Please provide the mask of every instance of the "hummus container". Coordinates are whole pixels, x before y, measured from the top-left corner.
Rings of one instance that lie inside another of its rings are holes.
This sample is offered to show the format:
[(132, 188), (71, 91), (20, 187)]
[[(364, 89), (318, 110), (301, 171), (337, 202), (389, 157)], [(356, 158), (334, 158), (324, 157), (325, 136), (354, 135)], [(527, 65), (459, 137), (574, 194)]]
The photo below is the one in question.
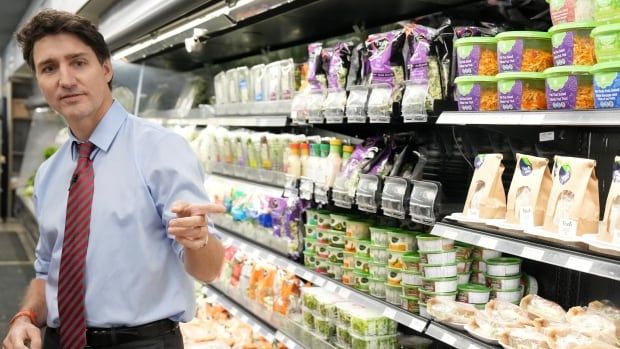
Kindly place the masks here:
[(520, 280), (521, 278), (521, 274), (516, 274), (518, 275), (500, 277), (492, 276), (485, 274), (484, 277), (486, 286), (498, 290), (513, 290), (518, 288), (521, 284)]
[(594, 41), (590, 34), (596, 25), (594, 22), (581, 22), (579, 23), (567, 23), (554, 26), (549, 29), (552, 40), (552, 49), (554, 64), (555, 67), (575, 65), (588, 66), (596, 64), (596, 60), (594, 46)]
[(457, 55), (458, 76), (467, 76), (476, 75), (493, 76), (498, 73), (497, 54), (497, 40), (493, 37), (468, 37), (457, 39), (454, 43)]
[(330, 246), (328, 245), (323, 245), (319, 244), (316, 248), (316, 254), (319, 258), (323, 258), (325, 259), (329, 258), (329, 250)]
[(346, 236), (351, 237), (357, 239), (370, 239), (369, 222), (360, 220), (350, 220), (352, 219), (346, 221)]
[(346, 222), (349, 218), (347, 215), (330, 213), (330, 217), (331, 221), (330, 222), (330, 226), (332, 230), (335, 230), (340, 231), (344, 233), (346, 230)]
[(371, 336), (367, 337), (359, 336), (352, 332), (351, 335), (352, 340), (351, 342), (352, 348), (357, 349), (371, 349), (392, 348), (396, 348), (398, 341), (398, 334), (389, 335), (381, 336)]
[(486, 304), (489, 300), (491, 289), (481, 285), (477, 284), (466, 284), (458, 286), (458, 292), (457, 301), (465, 303), (476, 304)]
[(408, 232), (400, 230), (388, 232), (388, 249), (392, 251), (409, 252), (413, 252), (416, 248), (416, 235), (412, 232)]
[(354, 271), (355, 282), (354, 286), (356, 289), (365, 293), (369, 293), (370, 289), (370, 274), (357, 270)]
[(385, 281), (384, 279), (374, 278), (370, 277), (372, 278), (369, 278), (370, 295), (371, 295), (377, 298), (384, 299), (386, 298), (386, 290)]
[(455, 245), (456, 255), (457, 259), (470, 259), (472, 255), (474, 247), (474, 246), (467, 244), (459, 242), (456, 242)]
[(360, 271), (365, 273), (369, 273), (369, 268), (370, 258), (368, 257), (356, 255), (354, 258), (355, 263), (354, 267), (356, 271)]
[(354, 239), (355, 246), (356, 250), (356, 254), (359, 256), (369, 257), (370, 259), (370, 247), (371, 243), (369, 239)]
[(546, 92), (545, 77), (543, 73), (529, 73), (513, 72), (511, 73), (503, 73), (497, 75), (498, 83), (499, 105), (498, 110), (503, 111), (524, 111), (547, 110), (546, 97)]
[(454, 248), (454, 240), (446, 239), (441, 237), (428, 234), (417, 235), (418, 248), (420, 252), (428, 252), (449, 251)]
[(421, 289), (420, 291), (420, 295), (419, 300), (421, 303), (427, 304), (430, 299), (435, 298), (436, 298), (449, 301), (455, 301), (457, 296), (457, 292), (456, 291), (443, 293), (431, 292)]
[(371, 259), (373, 262), (382, 263), (385, 265), (387, 265), (389, 257), (389, 254), (386, 247), (381, 246), (377, 245), (370, 245), (369, 249), (370, 251), (370, 255)]
[(401, 297), (401, 306), (403, 309), (415, 314), (419, 314), (419, 299), (416, 297), (414, 297), (403, 295)]
[(462, 284), (466, 284), (470, 282), (471, 272), (467, 272), (465, 273), (458, 273), (457, 276), (457, 282), (459, 285)]
[(545, 71), (547, 104), (549, 109), (560, 110), (593, 109), (595, 105), (594, 96), (593, 79), (591, 73), (591, 68), (586, 66), (564, 66), (560, 67), (550, 68)]
[(318, 224), (318, 214), (319, 210), (315, 209), (308, 209), (306, 210), (307, 222), (306, 226), (310, 225), (311, 226), (317, 226)]
[(323, 245), (329, 245), (331, 242), (331, 230), (329, 229), (322, 228), (318, 227), (316, 231), (317, 231), (316, 236), (317, 243)]
[(347, 268), (343, 267), (342, 270), (343, 271), (342, 278), (342, 283), (349, 286), (354, 286), (355, 284), (355, 278), (354, 269), (352, 268)]
[(327, 229), (331, 229), (331, 222), (330, 211), (320, 210), (316, 213), (317, 220), (317, 224), (318, 228)]
[(595, 109), (620, 108), (620, 62), (616, 61), (617, 62), (600, 63), (594, 66), (591, 71), (593, 76), (594, 86)]
[(403, 260), (404, 252), (394, 251), (388, 250), (388, 267), (393, 268), (399, 269), (403, 269), (404, 264)]
[(498, 111), (497, 79), (493, 76), (461, 76), (454, 79), (457, 86), (456, 91), (456, 95), (459, 111)]
[(525, 31), (508, 31), (496, 35), (499, 69), (499, 73), (512, 72), (541, 72), (548, 68), (553, 66), (553, 59), (551, 47), (551, 37), (547, 32)]
[(491, 299), (495, 299), (506, 302), (515, 304), (519, 304), (523, 295), (523, 289), (521, 285), (519, 288), (510, 290), (499, 290), (493, 289), (491, 292)]
[(342, 280), (343, 271), (341, 263), (328, 262), (327, 275), (329, 277), (334, 279), (338, 281)]
[(401, 284), (402, 286), (402, 292), (403, 296), (419, 298), (419, 293), (420, 287), (418, 286), (407, 285)]
[(346, 243), (345, 239), (345, 235), (344, 232), (342, 232), (335, 230), (331, 230), (329, 234), (330, 240), (330, 245), (333, 247), (337, 247), (343, 249), (344, 249)]
[(317, 243), (316, 239), (308, 238), (309, 237), (304, 237), (304, 251), (307, 252), (315, 252), (315, 248)]
[(398, 269), (388, 268), (387, 283), (393, 285), (400, 285), (402, 281), (402, 273), (401, 269)]
[(343, 251), (343, 267), (348, 268), (354, 268), (355, 266), (355, 253), (354, 253)]
[(348, 237), (345, 236), (345, 244), (344, 248), (345, 252), (354, 253), (358, 252), (357, 251), (356, 246), (356, 239), (355, 239)]
[(386, 280), (388, 275), (388, 269), (385, 263), (379, 263), (370, 261), (369, 266), (369, 272), (373, 278), (382, 279), (382, 280)]
[(471, 271), (472, 263), (472, 261), (470, 260), (457, 260), (457, 273), (465, 273)]
[(330, 262), (335, 263), (342, 264), (343, 262), (344, 256), (344, 252), (342, 248), (332, 247), (328, 247), (328, 257)]
[(620, 1), (616, 0), (594, 0), (594, 20), (600, 23), (618, 22), (616, 21), (620, 18)]
[(486, 260), (487, 266), (487, 274), (490, 276), (507, 276), (516, 275), (520, 274), (521, 270), (521, 265), (522, 259), (515, 257), (499, 257), (497, 258), (493, 258)]
[(472, 265), (472, 269), (484, 272), (486, 272), (487, 269), (487, 265), (485, 261), (484, 260), (475, 258), (473, 261)]
[(386, 301), (391, 304), (398, 305), (402, 304), (401, 303), (402, 287), (401, 285), (394, 285), (387, 283), (385, 283), (386, 295)]
[(316, 255), (314, 252), (308, 251), (304, 251), (304, 266), (313, 270), (316, 265)]
[(546, 0), (550, 7), (550, 11), (552, 22), (555, 25), (566, 23), (590, 21), (594, 19), (594, 4), (596, 0)]
[(389, 239), (388, 238), (388, 233), (394, 230), (396, 228), (380, 227), (369, 227), (371, 241), (374, 245), (387, 247)]
[(397, 323), (394, 321), (371, 310), (363, 309), (357, 310), (357, 309), (351, 313), (351, 320), (350, 324), (351, 333), (360, 336), (382, 336), (396, 333)]
[(318, 256), (317, 256), (315, 260), (315, 266), (314, 270), (319, 273), (323, 275), (327, 275), (328, 262), (329, 262), (328, 258), (322, 258)]
[(401, 269), (412, 272), (420, 272), (420, 266), (421, 258), (419, 254), (411, 252), (412, 253), (407, 253), (402, 256), (403, 265)]
[(452, 277), (450, 278), (423, 278), (423, 285), (422, 287), (425, 291), (430, 292), (444, 293), (457, 291), (457, 283), (458, 281), (456, 277)]
[(487, 259), (501, 257), (501, 252), (499, 251), (477, 247), (474, 247), (473, 254), (474, 259), (480, 259), (485, 260)]
[(421, 273), (419, 272), (403, 270), (401, 274), (402, 274), (402, 281), (401, 283), (405, 285), (416, 286), (421, 286), (423, 282), (423, 277)]
[(304, 233), (304, 237), (305, 237), (316, 240), (317, 236), (317, 227), (316, 225), (312, 225), (306, 224), (305, 227)]
[(481, 271), (473, 270), (472, 269), (471, 279), (471, 283), (479, 284), (482, 285), (486, 285), (486, 280), (485, 273)]
[(424, 276), (427, 278), (440, 278), (453, 277), (457, 276), (457, 263), (453, 263), (455, 264), (441, 265), (421, 264)]
[(420, 262), (423, 264), (439, 265), (452, 264), (456, 262), (456, 250), (454, 249), (450, 251), (430, 252), (420, 252)]

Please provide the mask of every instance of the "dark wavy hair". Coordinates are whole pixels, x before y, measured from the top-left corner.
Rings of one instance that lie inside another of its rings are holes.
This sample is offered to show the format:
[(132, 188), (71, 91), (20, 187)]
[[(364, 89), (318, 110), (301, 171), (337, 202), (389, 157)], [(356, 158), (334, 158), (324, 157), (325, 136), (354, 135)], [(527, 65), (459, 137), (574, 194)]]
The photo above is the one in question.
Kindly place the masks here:
[[(46, 36), (63, 33), (73, 34), (93, 50), (101, 65), (111, 57), (109, 49), (102, 35), (97, 29), (95, 25), (86, 18), (68, 12), (51, 9), (45, 9), (38, 13), (25, 24), (15, 35), (19, 45), (22, 49), (24, 59), (32, 70), (36, 72), (33, 59), (33, 49), (36, 42)], [(111, 80), (109, 86), (111, 89)]]

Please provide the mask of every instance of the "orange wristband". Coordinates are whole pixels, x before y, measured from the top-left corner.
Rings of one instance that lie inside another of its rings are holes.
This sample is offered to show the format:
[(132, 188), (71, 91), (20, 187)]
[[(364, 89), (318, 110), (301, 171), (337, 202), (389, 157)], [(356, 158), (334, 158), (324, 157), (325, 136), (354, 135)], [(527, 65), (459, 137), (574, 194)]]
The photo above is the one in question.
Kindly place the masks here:
[(33, 325), (37, 326), (37, 315), (34, 311), (28, 310), (21, 310), (12, 317), (8, 324), (11, 326), (15, 320), (19, 317), (23, 316), (27, 316), (29, 318)]

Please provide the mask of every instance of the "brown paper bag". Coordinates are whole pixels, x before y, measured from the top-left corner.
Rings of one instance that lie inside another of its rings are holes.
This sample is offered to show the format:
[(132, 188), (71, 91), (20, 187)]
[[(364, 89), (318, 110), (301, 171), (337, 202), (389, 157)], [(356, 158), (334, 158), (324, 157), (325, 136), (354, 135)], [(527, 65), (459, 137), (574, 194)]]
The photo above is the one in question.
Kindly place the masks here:
[(475, 171), (469, 189), (463, 213), (468, 216), (489, 219), (500, 219), (505, 217), (506, 209), (506, 197), (501, 177), (505, 168), (501, 163), (503, 156), (500, 154), (479, 154), (474, 161)]
[(545, 216), (544, 230), (566, 236), (574, 237), (598, 232), (599, 212), (599, 203), (598, 180), (595, 174), (596, 161), (589, 159), (555, 156), (553, 171), (553, 184)]
[(612, 180), (607, 198), (604, 214), (603, 224), (600, 227), (598, 238), (603, 241), (620, 246), (620, 157), (616, 156), (613, 168)]
[(524, 227), (542, 226), (544, 222), (544, 218), (548, 200), (552, 185), (552, 180), (551, 173), (548, 166), (549, 159), (532, 156), (517, 153), (517, 162), (514, 174), (508, 194), (507, 203), (506, 222), (513, 224), (519, 224)]

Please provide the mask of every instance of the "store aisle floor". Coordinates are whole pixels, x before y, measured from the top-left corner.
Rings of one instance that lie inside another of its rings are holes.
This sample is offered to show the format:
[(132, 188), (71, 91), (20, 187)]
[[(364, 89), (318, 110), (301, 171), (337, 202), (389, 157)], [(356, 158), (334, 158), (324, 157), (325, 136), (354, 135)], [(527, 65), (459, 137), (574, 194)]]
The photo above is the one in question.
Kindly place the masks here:
[(22, 240), (24, 232), (23, 227), (13, 221), (9, 221), (5, 223), (0, 223), (0, 338), (4, 339), (7, 329), (7, 323), (12, 315), (18, 311), (21, 300), (25, 290), (30, 281), (34, 276), (34, 272), (32, 260), (32, 251), (25, 250)]

